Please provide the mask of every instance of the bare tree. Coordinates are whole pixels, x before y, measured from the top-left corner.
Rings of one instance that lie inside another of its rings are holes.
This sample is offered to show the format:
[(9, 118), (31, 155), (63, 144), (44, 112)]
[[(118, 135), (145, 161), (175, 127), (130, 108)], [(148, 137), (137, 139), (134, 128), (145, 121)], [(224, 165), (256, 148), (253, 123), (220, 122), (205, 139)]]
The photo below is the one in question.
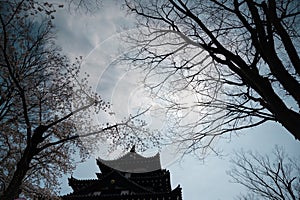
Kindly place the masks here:
[[(259, 125), (268, 121), (280, 123), (284, 127), (298, 140), (300, 139), (300, 120), (299, 107), (300, 103), (299, 26), (300, 22), (299, 1), (295, 0), (243, 1), (212, 0), (208, 1), (168, 0), (156, 1), (126, 0), (127, 11), (136, 15), (137, 27), (136, 32), (129, 34), (122, 38), (130, 45), (131, 51), (124, 56), (126, 61), (145, 72), (145, 81), (152, 93), (168, 103), (168, 112), (177, 114), (179, 118), (176, 123), (176, 130), (180, 133), (175, 137), (177, 141), (188, 142), (189, 149), (197, 149), (210, 148), (213, 141), (219, 136)], [(177, 96), (184, 100), (193, 99), (189, 102), (173, 100), (170, 96)], [(165, 90), (170, 91), (167, 96)]]
[(82, 0), (65, 0), (66, 4), (68, 5), (69, 11), (74, 11), (88, 13), (92, 13), (100, 9), (101, 9), (102, 1), (100, 0), (92, 0), (88, 1)]
[(289, 157), (286, 153), (282, 147), (280, 148), (276, 146), (273, 152), (273, 156), (269, 156), (267, 155), (263, 156), (257, 153), (250, 152), (246, 153), (242, 151), (238, 153), (236, 153), (234, 158), (232, 159), (233, 167), (228, 173), (232, 178), (234, 183), (240, 184), (246, 187), (249, 191), (249, 193), (245, 195), (241, 195), (238, 199), (271, 199), (269, 200), (278, 199), (285, 199), (298, 200), (300, 197), (300, 166), (299, 160)]
[[(141, 126), (137, 127), (133, 120), (135, 116), (118, 123), (105, 123), (101, 125), (93, 124), (92, 111), (105, 113), (109, 108), (109, 103), (104, 101), (97, 93), (93, 92), (87, 81), (87, 77), (80, 76), (81, 58), (76, 59), (72, 64), (67, 57), (63, 55), (59, 47), (55, 43), (55, 35), (51, 20), (57, 7), (62, 6), (38, 1), (1, 1), (0, 10), (0, 121), (0, 178), (5, 182), (4, 192), (0, 194), (0, 199), (7, 200), (12, 200), (21, 195), (32, 198), (36, 195), (42, 195), (48, 198), (58, 192), (59, 186), (59, 178), (74, 169), (75, 165), (74, 158), (77, 153), (84, 159), (88, 153), (88, 145), (92, 148), (95, 141), (101, 137), (110, 138), (117, 141), (121, 136), (123, 140), (128, 140), (129, 132), (144, 131), (142, 121)], [(85, 146), (80, 137), (87, 137), (89, 144)]]

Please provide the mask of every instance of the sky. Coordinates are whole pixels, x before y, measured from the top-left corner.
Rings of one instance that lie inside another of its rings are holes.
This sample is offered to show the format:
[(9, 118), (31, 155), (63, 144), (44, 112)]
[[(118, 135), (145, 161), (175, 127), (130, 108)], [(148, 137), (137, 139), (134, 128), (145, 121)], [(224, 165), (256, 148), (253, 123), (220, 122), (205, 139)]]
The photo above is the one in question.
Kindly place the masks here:
[[(134, 18), (125, 14), (116, 1), (103, 1), (100, 9), (91, 14), (83, 14), (72, 12), (71, 13), (64, 9), (59, 9), (56, 14), (55, 24), (57, 29), (57, 38), (58, 44), (62, 46), (63, 52), (71, 57), (82, 56), (84, 59), (82, 70), (90, 74), (90, 82), (95, 89), (108, 100), (112, 102), (114, 111), (122, 113), (115, 118), (121, 118), (134, 110), (141, 108), (145, 108), (149, 105), (156, 105), (160, 106), (158, 102), (155, 102), (145, 94), (140, 82), (142, 75), (141, 73), (128, 71), (124, 66), (119, 66), (114, 64), (120, 55), (120, 42), (117, 37), (124, 31), (124, 26), (129, 26), (134, 22)], [(233, 152), (242, 149), (256, 151), (262, 154), (270, 154), (275, 145), (282, 145), (291, 156), (300, 157), (300, 142), (295, 141), (293, 137), (280, 125), (275, 123), (267, 123), (260, 126), (241, 131), (238, 136), (234, 135), (229, 139), (220, 139), (216, 145), (220, 149), (222, 149), (222, 157), (212, 154), (208, 155), (204, 161), (197, 158), (192, 155), (188, 155), (182, 158), (177, 156), (173, 157), (166, 149), (162, 149), (163, 158), (162, 162), (163, 168), (167, 168), (171, 173), (171, 180), (173, 189), (179, 184), (182, 188), (184, 200), (193, 200), (202, 199), (219, 200), (234, 199), (235, 196), (244, 191), (242, 187), (236, 184), (230, 183), (230, 178), (226, 173), (230, 168), (231, 165), (229, 161)], [(77, 170), (72, 174), (76, 178), (83, 179), (96, 178), (95, 172), (100, 172), (96, 165), (95, 159), (99, 156), (96, 152), (87, 162), (78, 165)], [(151, 126), (161, 127), (164, 125), (155, 119), (154, 115), (148, 115), (146, 117)], [(63, 178), (62, 195), (72, 191), (67, 184), (67, 175)], [(96, 119), (100, 121), (103, 119)]]

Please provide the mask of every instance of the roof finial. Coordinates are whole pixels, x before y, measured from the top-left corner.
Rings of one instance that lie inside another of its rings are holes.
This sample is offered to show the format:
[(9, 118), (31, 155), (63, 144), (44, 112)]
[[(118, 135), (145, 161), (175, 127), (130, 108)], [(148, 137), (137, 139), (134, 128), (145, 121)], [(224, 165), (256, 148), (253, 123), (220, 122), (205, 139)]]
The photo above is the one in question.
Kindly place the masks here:
[(131, 153), (135, 153), (135, 145), (133, 145), (130, 151)]

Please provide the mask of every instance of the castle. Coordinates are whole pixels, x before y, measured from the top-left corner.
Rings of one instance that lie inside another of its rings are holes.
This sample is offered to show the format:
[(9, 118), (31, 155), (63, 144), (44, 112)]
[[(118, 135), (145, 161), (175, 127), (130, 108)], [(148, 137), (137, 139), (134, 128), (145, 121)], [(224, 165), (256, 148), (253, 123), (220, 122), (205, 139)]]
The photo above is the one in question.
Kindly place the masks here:
[(97, 159), (97, 164), (101, 172), (102, 173), (96, 173), (98, 179), (82, 180), (78, 180), (73, 177), (69, 178), (69, 184), (72, 188), (73, 192), (62, 197), (63, 200), (107, 200), (182, 200), (182, 195), (181, 188), (179, 185), (174, 189), (171, 188), (170, 177), (170, 171), (161, 168), (159, 153), (151, 157), (145, 157), (137, 153), (136, 153), (134, 145), (131, 150), (123, 156), (114, 160), (109, 160)]

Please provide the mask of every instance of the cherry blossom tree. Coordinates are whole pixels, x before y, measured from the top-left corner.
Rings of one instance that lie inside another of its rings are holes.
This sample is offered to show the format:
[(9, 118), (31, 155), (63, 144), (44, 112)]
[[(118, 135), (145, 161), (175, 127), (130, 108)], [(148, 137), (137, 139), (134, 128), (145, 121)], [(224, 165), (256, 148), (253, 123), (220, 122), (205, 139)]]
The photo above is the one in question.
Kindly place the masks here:
[[(52, 21), (54, 17), (55, 9), (59, 9), (63, 5), (31, 0), (21, 0), (19, 1), (1, 1), (0, 12), (0, 109), (0, 177), (5, 186), (3, 191), (0, 195), (0, 199), (7, 200), (13, 200), (20, 195), (30, 198), (41, 195), (46, 198), (53, 198), (59, 189), (59, 178), (64, 174), (69, 173), (75, 168), (75, 154), (85, 159), (97, 139), (112, 139), (116, 141), (121, 138), (126, 141), (128, 137), (128, 132), (143, 131), (143, 123), (138, 128), (133, 116), (118, 123), (110, 123), (105, 121), (101, 124), (94, 124), (91, 114), (101, 112), (105, 115), (110, 106), (89, 86), (87, 77), (80, 75), (81, 58), (78, 58), (72, 63), (55, 43), (55, 36)], [(82, 142), (81, 137), (88, 138)]]

